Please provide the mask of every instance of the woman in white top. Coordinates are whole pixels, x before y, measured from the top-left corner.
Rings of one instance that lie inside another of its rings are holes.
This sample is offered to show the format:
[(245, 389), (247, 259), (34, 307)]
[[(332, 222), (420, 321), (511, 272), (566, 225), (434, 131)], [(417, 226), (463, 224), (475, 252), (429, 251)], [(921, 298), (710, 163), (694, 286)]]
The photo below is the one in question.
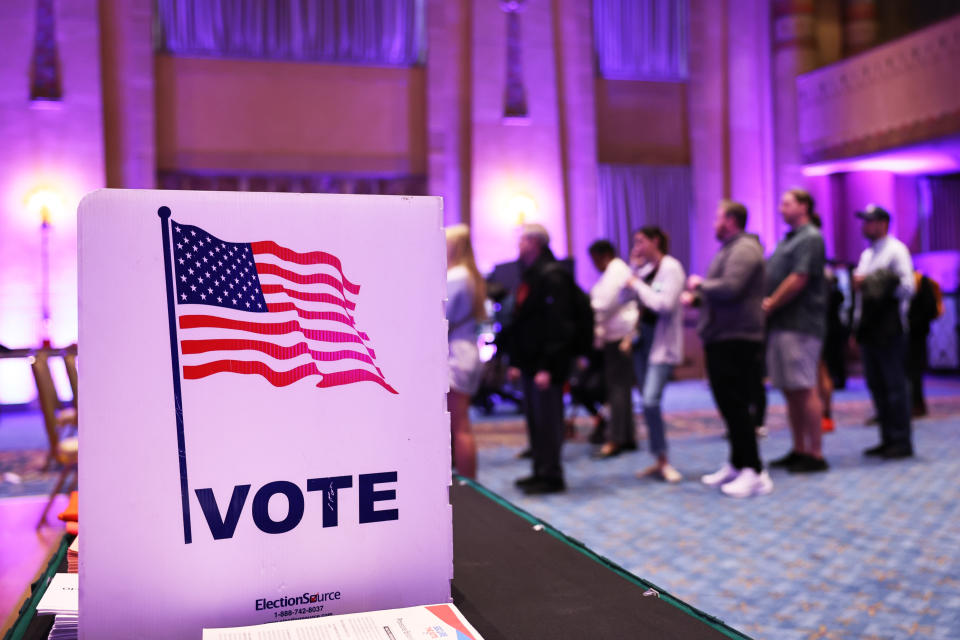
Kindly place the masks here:
[(471, 478), (476, 477), (476, 445), (469, 421), (469, 405), (471, 396), (477, 391), (482, 373), (477, 344), (477, 323), (486, 319), (485, 304), (486, 295), (485, 282), (477, 268), (470, 240), (469, 229), (466, 225), (460, 224), (446, 228), (447, 258), (447, 296), (446, 313), (448, 321), (449, 363), (450, 389), (447, 402), (451, 418), (453, 458), (454, 466), (459, 474)]
[(669, 482), (680, 482), (682, 475), (669, 464), (661, 402), (663, 391), (674, 366), (682, 362), (683, 352), (683, 308), (680, 302), (680, 296), (684, 289), (686, 275), (680, 262), (668, 254), (668, 237), (659, 227), (650, 226), (639, 229), (634, 235), (631, 259), (642, 263), (636, 274), (627, 283), (638, 295), (641, 306), (641, 316), (638, 328), (640, 336), (634, 352), (637, 383), (642, 391), (644, 414), (652, 453), (658, 458), (655, 464), (638, 475), (657, 475)]

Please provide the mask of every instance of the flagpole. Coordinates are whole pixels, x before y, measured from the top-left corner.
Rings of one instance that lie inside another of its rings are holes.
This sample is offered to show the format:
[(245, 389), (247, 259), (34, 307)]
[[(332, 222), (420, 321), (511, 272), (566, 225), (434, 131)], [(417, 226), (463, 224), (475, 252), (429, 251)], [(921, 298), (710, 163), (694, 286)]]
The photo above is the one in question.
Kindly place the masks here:
[(192, 543), (192, 536), (189, 505), (189, 491), (188, 487), (180, 375), (179, 354), (177, 340), (174, 286), (169, 224), (171, 209), (166, 206), (161, 206), (158, 211), (161, 222), (167, 301), (167, 307), (170, 341), (178, 448), (180, 483), (184, 533), (184, 544)]

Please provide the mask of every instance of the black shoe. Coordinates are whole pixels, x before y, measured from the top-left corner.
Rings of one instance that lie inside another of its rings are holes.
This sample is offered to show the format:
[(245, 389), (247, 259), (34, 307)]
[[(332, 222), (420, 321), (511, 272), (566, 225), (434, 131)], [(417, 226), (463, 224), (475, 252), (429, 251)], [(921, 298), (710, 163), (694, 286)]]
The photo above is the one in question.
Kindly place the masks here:
[(882, 457), (887, 447), (888, 446), (882, 443), (880, 444), (865, 450), (863, 453), (864, 456), (873, 457)]
[(914, 455), (912, 446), (908, 445), (889, 445), (884, 448), (880, 455), (884, 459), (888, 460), (901, 459), (912, 457)]
[(528, 448), (517, 454), (518, 459), (519, 458), (524, 459), (532, 458), (532, 449)]
[(564, 492), (566, 489), (565, 482), (561, 479), (555, 479), (541, 478), (536, 481), (521, 488), (525, 495), (539, 495)]
[(629, 442), (620, 446), (621, 451), (635, 451), (639, 448), (637, 443), (634, 440), (633, 442)]
[(830, 467), (824, 458), (816, 458), (809, 455), (802, 454), (795, 461), (787, 467), (788, 471), (792, 473), (810, 473), (827, 471)]
[(588, 439), (591, 444), (600, 445), (606, 441), (606, 420), (601, 419), (595, 426)]
[(803, 455), (791, 450), (784, 456), (769, 462), (768, 466), (780, 468), (788, 468), (800, 459), (804, 457)]
[(520, 478), (515, 481), (515, 486), (521, 488), (535, 484), (540, 481), (540, 477), (533, 475), (529, 476)]

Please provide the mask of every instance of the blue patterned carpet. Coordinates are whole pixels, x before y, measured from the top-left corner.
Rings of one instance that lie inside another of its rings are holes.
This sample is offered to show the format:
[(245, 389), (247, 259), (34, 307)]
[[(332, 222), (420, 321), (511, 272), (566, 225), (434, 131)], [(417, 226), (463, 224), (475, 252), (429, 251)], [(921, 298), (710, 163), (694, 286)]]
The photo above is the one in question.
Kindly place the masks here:
[[(591, 447), (583, 441), (587, 428), (578, 420), (578, 439), (567, 443), (564, 454), (569, 492), (561, 495), (527, 498), (512, 486), (514, 478), (529, 473), (529, 463), (514, 457), (524, 442), (522, 423), (515, 419), (477, 420), (476, 428), (481, 446), (479, 482), (638, 575), (759, 640), (826, 639), (960, 638), (960, 381), (935, 379), (928, 383), (931, 416), (915, 422), (916, 459), (889, 463), (862, 458), (861, 451), (877, 442), (876, 428), (862, 426), (871, 408), (861, 384), (836, 395), (838, 431), (825, 437), (825, 453), (833, 469), (828, 473), (802, 477), (774, 471), (775, 493), (750, 500), (733, 500), (699, 483), (699, 475), (715, 470), (728, 454), (705, 384), (691, 381), (668, 387), (665, 403), (671, 430), (672, 462), (686, 477), (678, 486), (634, 477), (635, 472), (652, 462), (644, 451), (601, 462), (590, 458)], [(770, 436), (760, 443), (764, 459), (776, 458), (790, 448), (779, 394), (771, 394)]]

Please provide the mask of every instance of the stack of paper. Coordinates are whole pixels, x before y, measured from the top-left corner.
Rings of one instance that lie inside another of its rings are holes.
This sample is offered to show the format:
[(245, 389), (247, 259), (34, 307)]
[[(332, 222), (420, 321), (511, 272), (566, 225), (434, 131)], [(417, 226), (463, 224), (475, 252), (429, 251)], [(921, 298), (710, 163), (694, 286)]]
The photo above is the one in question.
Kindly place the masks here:
[(78, 575), (74, 573), (58, 573), (54, 576), (37, 606), (37, 615), (56, 615), (54, 624), (48, 637), (52, 640), (75, 640), (78, 635), (78, 611), (79, 607), (78, 586)]
[(271, 623), (254, 626), (203, 630), (203, 640), (293, 640), (303, 638), (337, 638), (341, 640), (401, 640), (405, 638), (445, 638), (460, 640), (483, 640), (453, 603), (414, 607)]
[(459, 610), (453, 604), (436, 604), (402, 609), (391, 609), (309, 619), (267, 623), (250, 627), (235, 627), (231, 629), (203, 629), (203, 640), (293, 640), (297, 638), (339, 638), (343, 640), (396, 640), (404, 638), (449, 638), (459, 640), (483, 640)]
[(79, 538), (77, 536), (68, 548), (67, 553), (68, 573), (74, 574), (78, 573), (78, 564), (79, 560), (78, 547), (78, 542)]

